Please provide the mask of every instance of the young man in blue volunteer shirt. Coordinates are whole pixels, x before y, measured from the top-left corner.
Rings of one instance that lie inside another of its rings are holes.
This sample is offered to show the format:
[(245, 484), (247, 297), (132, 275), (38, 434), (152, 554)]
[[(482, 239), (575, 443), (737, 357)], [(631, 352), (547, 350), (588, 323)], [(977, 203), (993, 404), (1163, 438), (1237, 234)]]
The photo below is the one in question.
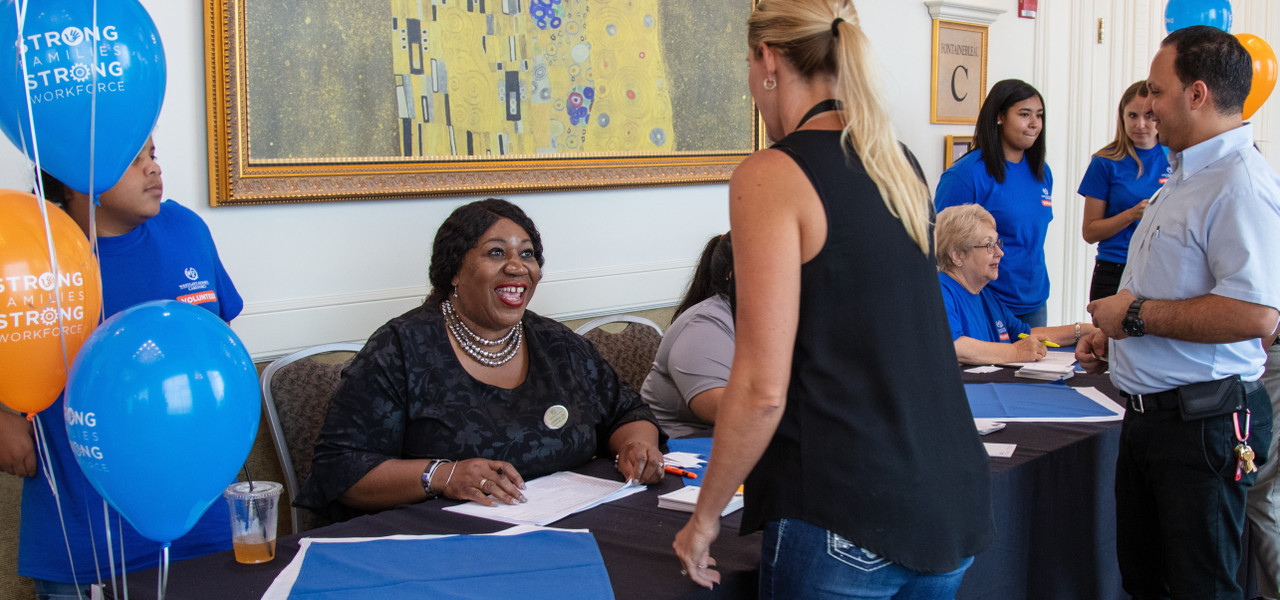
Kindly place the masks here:
[(1280, 317), (1280, 198), (1280, 178), (1253, 146), (1252, 126), (1242, 122), (1242, 110), (1252, 76), (1251, 57), (1233, 36), (1210, 26), (1180, 28), (1165, 38), (1152, 63), (1148, 80), (1152, 111), (1172, 155), (1173, 172), (1155, 202), (1149, 203), (1132, 239), (1119, 294), (1091, 302), (1087, 308), (1102, 331), (1082, 339), (1075, 354), (1089, 372), (1103, 372), (1109, 359), (1113, 382), (1127, 397), (1128, 408), (1123, 425), (1116, 474), (1118, 550), (1124, 589), (1136, 598), (1239, 599), (1243, 594), (1235, 578), (1240, 559), (1246, 493), (1256, 476), (1249, 468), (1267, 460), (1272, 439), (1272, 406), (1259, 382), (1266, 356), (1261, 337), (1269, 343)]
[[(222, 265), (207, 226), (194, 212), (173, 201), (163, 201), (163, 182), (150, 139), (115, 186), (101, 195), (95, 212), (102, 277), (104, 317), (139, 303), (159, 299), (174, 299), (202, 306), (229, 322), (239, 313), (244, 304)], [(83, 476), (69, 448), (62, 412), (62, 398), (40, 415), (53, 464), (67, 533), (65, 542), (57, 508), (44, 472), (37, 468), (30, 426), (21, 416), (8, 412), (0, 413), (0, 470), (28, 478), (24, 481), (18, 573), (36, 580), (37, 599), (77, 598), (77, 587), (87, 595), (90, 584), (110, 580), (102, 499)], [(231, 548), (229, 518), (225, 503), (215, 502), (188, 534), (172, 543), (169, 556), (175, 561)], [(161, 544), (145, 539), (111, 509), (110, 525), (117, 573), (122, 562), (130, 572), (157, 566)], [(43, 178), (46, 197), (59, 202), (87, 234), (90, 224), (89, 199), (46, 174)], [(68, 557), (67, 542), (74, 557), (74, 575)]]

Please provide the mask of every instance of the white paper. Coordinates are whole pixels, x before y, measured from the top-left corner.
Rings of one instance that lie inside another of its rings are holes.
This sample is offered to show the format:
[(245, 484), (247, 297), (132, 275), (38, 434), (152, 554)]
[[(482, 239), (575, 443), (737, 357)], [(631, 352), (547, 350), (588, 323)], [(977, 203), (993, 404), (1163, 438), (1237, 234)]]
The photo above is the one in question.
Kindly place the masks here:
[(985, 435), (1003, 429), (1006, 425), (1005, 423), (994, 419), (986, 419), (974, 418), (975, 425), (980, 435)]
[(979, 366), (965, 369), (965, 372), (976, 374), (983, 374), (996, 372), (1002, 370), (1002, 367), (991, 365), (987, 365), (983, 366)]
[(645, 486), (633, 481), (622, 483), (565, 471), (552, 474), (526, 482), (527, 488), (523, 493), (528, 502), (511, 505), (499, 503), (491, 507), (475, 502), (448, 507), (442, 510), (516, 524), (545, 525), (563, 518), (571, 514), (642, 491)]
[(1037, 361), (1003, 363), (1003, 366), (1014, 367), (1032, 367), (1039, 370), (1056, 370), (1067, 369), (1067, 367), (1073, 367), (1069, 370), (1074, 370), (1075, 358), (1074, 351), (1070, 350), (1051, 350), (1047, 352), (1046, 356)]
[(664, 455), (664, 464), (680, 468), (696, 468), (707, 462), (699, 456), (702, 455), (686, 452), (670, 452)]
[(1008, 458), (1012, 457), (1016, 447), (1016, 444), (1006, 443), (983, 443), (990, 457)]

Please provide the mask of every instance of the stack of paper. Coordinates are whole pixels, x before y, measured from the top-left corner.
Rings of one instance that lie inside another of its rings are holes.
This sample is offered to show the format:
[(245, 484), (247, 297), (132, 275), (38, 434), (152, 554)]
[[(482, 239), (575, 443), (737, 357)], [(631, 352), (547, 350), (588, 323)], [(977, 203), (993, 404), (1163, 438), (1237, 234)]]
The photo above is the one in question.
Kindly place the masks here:
[(1076, 363), (1074, 353), (1070, 351), (1049, 351), (1046, 356), (1037, 361), (1007, 363), (1006, 366), (1021, 367), (1015, 372), (1015, 376), (1043, 380), (1061, 380), (1069, 378), (1074, 375)]
[(509, 523), (542, 526), (559, 520), (572, 514), (643, 491), (644, 486), (634, 481), (621, 483), (570, 472), (560, 472), (526, 482), (527, 488), (523, 493), (528, 502), (511, 505), (498, 503), (491, 507), (474, 502), (447, 507), (443, 510)]
[[(696, 505), (701, 487), (687, 486), (680, 489), (658, 496), (658, 508), (692, 513)], [(740, 489), (733, 497), (721, 513), (721, 517), (727, 515), (743, 507), (743, 494)]]

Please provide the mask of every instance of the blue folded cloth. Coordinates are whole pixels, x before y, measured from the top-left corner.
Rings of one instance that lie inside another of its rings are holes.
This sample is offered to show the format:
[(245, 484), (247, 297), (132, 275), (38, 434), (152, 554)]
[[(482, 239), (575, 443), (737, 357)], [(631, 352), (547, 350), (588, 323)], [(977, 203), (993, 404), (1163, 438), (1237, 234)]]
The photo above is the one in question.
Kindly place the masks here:
[(480, 536), (464, 535), (434, 539), (386, 539), (346, 543), (312, 543), (306, 553), (302, 567), (288, 598), (309, 600), (442, 598), (483, 600), (511, 597), (554, 600), (565, 598), (565, 589), (572, 589), (574, 596), (588, 598), (614, 598), (609, 578), (594, 538), (589, 532), (538, 531), (518, 535), (502, 536)]
[(1057, 418), (1110, 417), (1116, 414), (1060, 381), (1047, 383), (1002, 383), (964, 384), (974, 418), (997, 419), (1024, 418)]

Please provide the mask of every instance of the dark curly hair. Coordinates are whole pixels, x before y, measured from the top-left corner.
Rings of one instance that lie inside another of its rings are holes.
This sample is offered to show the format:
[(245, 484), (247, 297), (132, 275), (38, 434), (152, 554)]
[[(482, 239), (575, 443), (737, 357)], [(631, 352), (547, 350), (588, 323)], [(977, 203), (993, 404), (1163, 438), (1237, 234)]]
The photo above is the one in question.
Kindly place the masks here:
[(733, 269), (733, 257), (731, 237), (729, 233), (713, 237), (706, 243), (685, 295), (672, 316), (673, 321), (685, 311), (706, 299), (721, 294), (733, 298), (734, 294)]
[(425, 303), (433, 303), (443, 301), (452, 290), (452, 279), (461, 269), (466, 253), (476, 246), (480, 238), (494, 223), (503, 218), (511, 220), (528, 234), (533, 247), (535, 258), (540, 267), (544, 264), (543, 247), (539, 232), (533, 222), (519, 207), (503, 199), (489, 198), (467, 204), (455, 209), (439, 228), (434, 240), (429, 269), (429, 279), (432, 289)]

